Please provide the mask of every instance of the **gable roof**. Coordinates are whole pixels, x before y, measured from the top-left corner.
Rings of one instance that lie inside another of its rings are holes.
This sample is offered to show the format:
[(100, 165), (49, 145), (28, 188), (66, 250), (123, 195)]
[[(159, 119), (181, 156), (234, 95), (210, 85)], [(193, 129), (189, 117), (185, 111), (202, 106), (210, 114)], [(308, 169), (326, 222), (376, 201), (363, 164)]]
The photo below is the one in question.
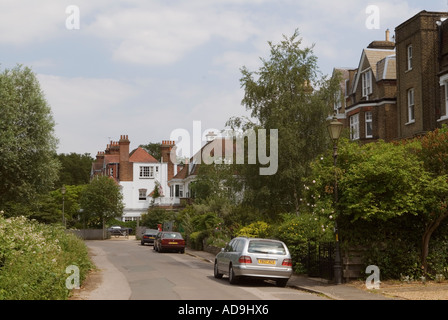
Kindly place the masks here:
[[(370, 68), (372, 70), (372, 74), (376, 81), (378, 81), (377, 76), (377, 66), (379, 61), (389, 56), (395, 55), (395, 50), (377, 49), (372, 49), (366, 48), (368, 49), (363, 49), (357, 73), (352, 90), (355, 91), (358, 86), (359, 80), (362, 73), (366, 70)], [(363, 68), (363, 64), (364, 66), (366, 61), (368, 64), (368, 68)]]
[(147, 151), (140, 147), (138, 147), (138, 148), (131, 152), (129, 160), (130, 162), (143, 163), (159, 163), (154, 157), (150, 155)]

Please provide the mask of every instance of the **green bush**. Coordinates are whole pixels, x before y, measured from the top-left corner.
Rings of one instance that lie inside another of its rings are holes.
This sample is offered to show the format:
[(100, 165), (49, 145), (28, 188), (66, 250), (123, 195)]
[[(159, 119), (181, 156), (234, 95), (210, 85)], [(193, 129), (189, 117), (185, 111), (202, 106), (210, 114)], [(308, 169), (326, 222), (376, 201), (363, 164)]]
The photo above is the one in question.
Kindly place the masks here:
[(308, 251), (308, 244), (311, 243), (331, 241), (334, 240), (333, 222), (313, 214), (304, 213), (299, 215), (293, 214), (286, 214), (282, 215), (282, 220), (274, 232), (274, 236), (285, 243), (287, 245), (292, 257), (294, 270), (298, 273), (306, 273), (307, 269), (305, 261)]
[(258, 221), (241, 228), (237, 233), (237, 236), (243, 236), (255, 238), (269, 238), (271, 235), (271, 229), (268, 223), (267, 223), (263, 221)]
[(87, 248), (82, 240), (71, 234), (67, 234), (62, 227), (42, 224), (29, 220), (24, 217), (18, 217), (6, 219), (0, 215), (0, 300), (63, 300), (68, 298), (69, 290), (66, 286), (66, 280), (70, 275), (65, 272), (67, 267), (71, 265), (78, 266), (80, 273), (80, 281), (84, 280), (92, 265), (88, 257)]

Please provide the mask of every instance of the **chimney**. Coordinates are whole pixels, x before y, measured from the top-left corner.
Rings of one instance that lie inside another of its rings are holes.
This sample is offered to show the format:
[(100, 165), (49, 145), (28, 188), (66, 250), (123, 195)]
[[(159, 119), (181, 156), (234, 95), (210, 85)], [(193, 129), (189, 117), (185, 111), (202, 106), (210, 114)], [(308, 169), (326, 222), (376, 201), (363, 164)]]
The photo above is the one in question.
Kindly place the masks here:
[(171, 160), (171, 152), (175, 146), (175, 141), (163, 140), (160, 148), (161, 152), (162, 159), (161, 160), (162, 163), (168, 163), (167, 176), (168, 181), (172, 179), (174, 176), (174, 164)]
[(119, 174), (118, 176), (120, 181), (133, 181), (133, 165), (129, 160), (129, 150), (130, 142), (128, 138), (128, 135), (121, 135), (118, 143), (119, 149)]

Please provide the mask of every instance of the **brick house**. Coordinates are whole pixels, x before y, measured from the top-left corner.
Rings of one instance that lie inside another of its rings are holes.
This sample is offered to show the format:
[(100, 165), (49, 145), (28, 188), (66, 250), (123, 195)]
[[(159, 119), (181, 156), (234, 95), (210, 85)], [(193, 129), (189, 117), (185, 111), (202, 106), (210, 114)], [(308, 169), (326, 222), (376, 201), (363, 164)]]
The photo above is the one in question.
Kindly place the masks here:
[(362, 142), (369, 142), (381, 139), (389, 141), (396, 137), (396, 112), (397, 108), (396, 93), (396, 68), (395, 45), (390, 39), (389, 31), (386, 31), (386, 41), (373, 41), (367, 48), (363, 49), (359, 63), (357, 68), (334, 68), (333, 75), (339, 73), (342, 78), (341, 85), (341, 93), (336, 98), (336, 103), (334, 107), (338, 118), (350, 129), (350, 138), (353, 140), (358, 140)]
[(391, 41), (389, 31), (386, 31), (386, 41), (373, 41), (362, 53), (358, 68), (334, 68), (333, 75), (337, 72), (342, 76), (341, 91), (346, 95), (334, 107), (341, 122), (350, 129), (351, 139), (360, 141), (364, 143), (371, 142), (381, 139), (388, 141), (411, 138), (433, 130), (444, 124), (448, 124), (448, 19), (448, 12), (432, 12), (422, 11), (395, 28), (395, 42)]
[[(130, 141), (127, 135), (122, 135), (119, 141), (112, 141), (107, 146), (104, 152), (98, 152), (96, 159), (92, 164), (91, 175), (91, 179), (98, 175), (111, 176), (121, 188), (125, 206), (122, 219), (125, 221), (130, 221), (135, 220), (145, 212), (152, 203), (162, 207), (170, 208), (178, 203), (173, 195), (171, 196), (168, 181), (173, 178), (177, 166), (170, 161), (170, 153), (174, 145), (174, 141), (162, 141), (161, 148), (161, 157), (160, 161), (156, 159), (145, 150), (139, 147), (130, 152)], [(152, 195), (156, 187), (161, 196), (153, 199)]]
[(422, 11), (395, 28), (396, 43), (398, 90), (397, 100), (398, 104), (398, 138), (408, 138), (434, 130), (447, 120), (445, 92), (444, 88), (448, 79), (446, 75), (446, 62), (443, 62), (443, 53), (447, 51), (448, 42), (446, 32), (448, 28), (443, 22), (448, 16), (447, 12), (432, 12)]

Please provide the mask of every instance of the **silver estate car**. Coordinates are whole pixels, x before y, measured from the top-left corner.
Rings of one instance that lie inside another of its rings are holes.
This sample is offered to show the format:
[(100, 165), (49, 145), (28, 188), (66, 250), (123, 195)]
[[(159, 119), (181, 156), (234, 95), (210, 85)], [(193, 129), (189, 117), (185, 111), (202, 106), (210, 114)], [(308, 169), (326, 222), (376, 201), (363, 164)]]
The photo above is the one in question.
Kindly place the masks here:
[(235, 284), (240, 277), (256, 277), (266, 279), (271, 279), (276, 281), (277, 286), (285, 287), (292, 274), (292, 262), (288, 247), (282, 242), (277, 240), (254, 238), (238, 237), (233, 239), (216, 255), (214, 265), (214, 277), (220, 279), (225, 275), (228, 275), (230, 284)]

